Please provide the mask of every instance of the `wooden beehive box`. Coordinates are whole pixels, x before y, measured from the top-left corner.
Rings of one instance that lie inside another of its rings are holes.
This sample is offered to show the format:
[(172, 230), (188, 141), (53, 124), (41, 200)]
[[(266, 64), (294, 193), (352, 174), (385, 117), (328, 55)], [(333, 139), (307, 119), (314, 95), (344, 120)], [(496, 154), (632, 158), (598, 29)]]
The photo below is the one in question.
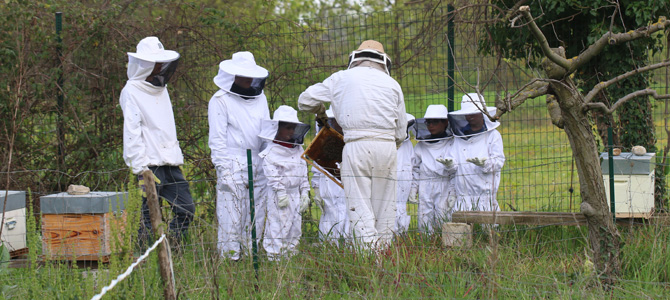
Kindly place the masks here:
[[(46, 259), (73, 260), (96, 260), (107, 261), (112, 253), (112, 240), (122, 241), (121, 236), (124, 231), (126, 216), (124, 208), (128, 197), (127, 193), (111, 192), (92, 192), (85, 195), (71, 195), (67, 193), (60, 193), (41, 197), (40, 202), (42, 216), (41, 220), (43, 253)], [(113, 232), (119, 235), (113, 237)]]

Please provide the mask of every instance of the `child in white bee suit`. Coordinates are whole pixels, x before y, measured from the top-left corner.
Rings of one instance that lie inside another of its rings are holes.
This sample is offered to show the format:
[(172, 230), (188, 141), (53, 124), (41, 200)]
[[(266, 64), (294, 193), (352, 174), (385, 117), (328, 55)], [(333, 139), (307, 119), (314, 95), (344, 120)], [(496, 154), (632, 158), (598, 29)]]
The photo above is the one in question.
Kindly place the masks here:
[(483, 95), (475, 93), (471, 93), (463, 96), (460, 110), (449, 113), (449, 118), (454, 137), (453, 145), (450, 149), (448, 157), (441, 161), (449, 171), (455, 175), (453, 182), (457, 198), (456, 210), (461, 211), (473, 210), (482, 211), (500, 211), (496, 197), (500, 181), (500, 173), (505, 161), (502, 137), (496, 128), (501, 124), (497, 121), (493, 122), (481, 112), (485, 109), (492, 116), (497, 110), (493, 107), (487, 107)]
[[(349, 219), (346, 206), (346, 201), (344, 189), (317, 169), (312, 167), (313, 176), (311, 181), (314, 192), (314, 198), (315, 202), (320, 208), (322, 212), (319, 223), (319, 231), (322, 238), (327, 241), (335, 243), (341, 239), (347, 239), (350, 235), (350, 230)], [(326, 110), (329, 126), (342, 134), (342, 129), (335, 119), (331, 109)], [(322, 129), (317, 125), (318, 130)]]
[(418, 221), (419, 229), (425, 232), (431, 232), (440, 226), (442, 222), (450, 220), (454, 203), (454, 192), (448, 170), (436, 160), (443, 159), (453, 144), (453, 138), (448, 125), (448, 109), (443, 105), (429, 105), (423, 118), (417, 119), (415, 125), (417, 134), (416, 138), (418, 142), (414, 149), (413, 163), (413, 186), (410, 192), (409, 201), (414, 203), (418, 202)]
[(277, 260), (284, 256), (289, 256), (295, 253), (301, 236), (302, 212), (307, 210), (309, 202), (309, 185), (307, 163), (300, 158), (303, 151), (302, 146), (305, 134), (309, 131), (310, 126), (299, 122), (296, 110), (288, 106), (280, 106), (274, 113), (273, 119), (264, 121), (260, 137), (269, 141), (268, 145), (259, 155), (263, 159), (262, 168), (268, 183), (268, 188), (264, 188), (262, 198), (266, 200), (267, 215), (263, 245), (270, 260)]
[(415, 116), (407, 113), (407, 137), (401, 144), (397, 152), (397, 200), (396, 223), (396, 233), (400, 234), (405, 232), (408, 230), (411, 219), (407, 212), (407, 204), (412, 186), (413, 180), (413, 170), (412, 159), (414, 155), (414, 146), (410, 138), (410, 131), (414, 131)]
[[(209, 129), (209, 146), (211, 150), (211, 157), (217, 173), (217, 199), (216, 208), (218, 223), (218, 249), (222, 256), (234, 260), (239, 260), (242, 252), (251, 249), (251, 225), (247, 153), (247, 149), (251, 150), (254, 185), (256, 193), (265, 185), (261, 165), (261, 158), (257, 155), (263, 150), (264, 142), (258, 136), (261, 130), (262, 120), (270, 119), (269, 108), (263, 90), (268, 71), (256, 64), (252, 53), (245, 51), (234, 53), (231, 59), (219, 63), (219, 71), (214, 80), (219, 89), (210, 100), (208, 109)], [(263, 231), (264, 203), (259, 199), (255, 199), (256, 232), (259, 237)]]

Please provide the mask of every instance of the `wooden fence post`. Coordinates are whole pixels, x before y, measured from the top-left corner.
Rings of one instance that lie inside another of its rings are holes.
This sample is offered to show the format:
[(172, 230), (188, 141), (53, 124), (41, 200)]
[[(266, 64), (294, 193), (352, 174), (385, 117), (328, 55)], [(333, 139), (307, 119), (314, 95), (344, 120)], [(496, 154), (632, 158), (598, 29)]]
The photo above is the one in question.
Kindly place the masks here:
[[(165, 225), (163, 224), (161, 211), (155, 184), (154, 175), (151, 170), (147, 170), (142, 173), (144, 180), (147, 202), (149, 210), (152, 228), (153, 233), (155, 237), (161, 237), (165, 232)], [(172, 264), (168, 240), (167, 238), (158, 246), (158, 252), (159, 264), (161, 276), (165, 284), (164, 289), (164, 298), (170, 300), (176, 300), (176, 294), (174, 280), (172, 272)]]

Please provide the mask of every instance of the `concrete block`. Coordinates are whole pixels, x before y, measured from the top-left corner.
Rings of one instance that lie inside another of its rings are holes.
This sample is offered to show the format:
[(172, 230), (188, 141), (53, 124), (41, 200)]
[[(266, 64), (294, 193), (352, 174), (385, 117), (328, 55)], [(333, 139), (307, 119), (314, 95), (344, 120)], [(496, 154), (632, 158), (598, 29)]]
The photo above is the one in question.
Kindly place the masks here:
[(454, 223), (448, 222), (442, 224), (442, 243), (444, 247), (471, 247), (473, 238), (472, 230), (472, 226), (466, 223)]

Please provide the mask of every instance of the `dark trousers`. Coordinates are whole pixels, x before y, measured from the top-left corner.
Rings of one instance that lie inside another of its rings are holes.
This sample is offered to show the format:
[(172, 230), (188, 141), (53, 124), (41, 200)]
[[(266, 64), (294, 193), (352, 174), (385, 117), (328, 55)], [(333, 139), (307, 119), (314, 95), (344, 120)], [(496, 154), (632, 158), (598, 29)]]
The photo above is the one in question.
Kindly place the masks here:
[[(185, 179), (180, 168), (176, 166), (158, 166), (149, 168), (162, 183), (156, 184), (156, 188), (159, 199), (165, 199), (170, 205), (172, 211), (175, 216), (169, 224), (169, 231), (178, 243), (185, 233), (186, 235), (189, 226), (194, 217), (195, 207), (190, 191), (188, 182)], [(146, 197), (142, 197), (142, 223), (139, 230), (140, 243), (148, 242), (152, 233), (152, 228), (148, 206)]]

